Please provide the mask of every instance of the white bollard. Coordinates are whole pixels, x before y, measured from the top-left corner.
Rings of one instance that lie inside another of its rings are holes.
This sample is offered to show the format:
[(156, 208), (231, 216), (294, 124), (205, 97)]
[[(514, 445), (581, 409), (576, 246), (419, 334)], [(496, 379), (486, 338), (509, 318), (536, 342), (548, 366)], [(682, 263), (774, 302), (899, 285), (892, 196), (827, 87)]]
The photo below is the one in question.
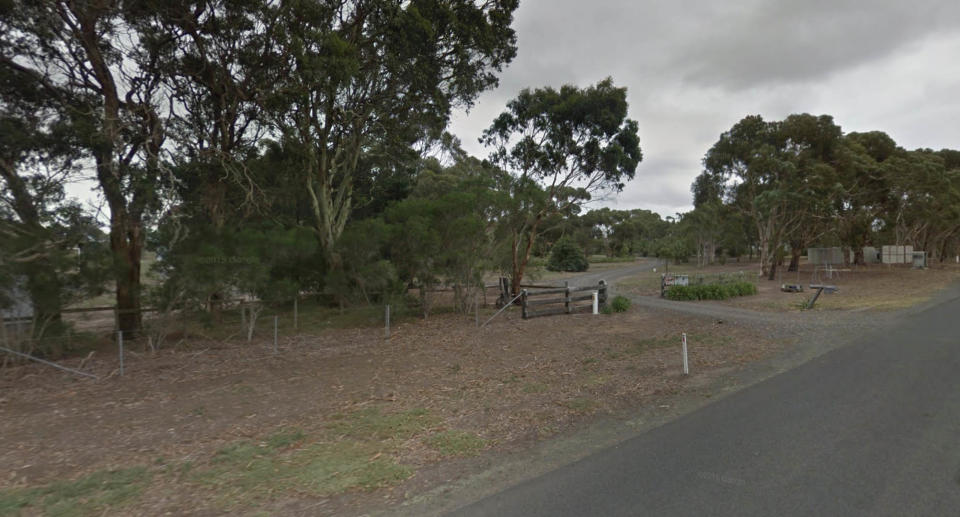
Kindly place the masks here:
[(592, 302), (593, 314), (595, 315), (599, 314), (599, 295), (598, 291), (594, 291), (592, 294)]
[(687, 345), (687, 338), (686, 333), (682, 333), (682, 358), (683, 374), (688, 376), (689, 372), (688, 360)]

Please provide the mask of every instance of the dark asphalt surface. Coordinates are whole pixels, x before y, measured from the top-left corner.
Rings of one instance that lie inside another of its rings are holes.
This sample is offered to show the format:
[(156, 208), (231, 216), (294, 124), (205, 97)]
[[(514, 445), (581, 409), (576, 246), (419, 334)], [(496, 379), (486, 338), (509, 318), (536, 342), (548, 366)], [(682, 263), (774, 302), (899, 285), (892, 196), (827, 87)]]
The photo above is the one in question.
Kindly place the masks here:
[(747, 388), (667, 424), (454, 512), (458, 516), (642, 516), (795, 516), (903, 516), (907, 515), (960, 516), (960, 297), (904, 318), (889, 332), (833, 350), (801, 366)]

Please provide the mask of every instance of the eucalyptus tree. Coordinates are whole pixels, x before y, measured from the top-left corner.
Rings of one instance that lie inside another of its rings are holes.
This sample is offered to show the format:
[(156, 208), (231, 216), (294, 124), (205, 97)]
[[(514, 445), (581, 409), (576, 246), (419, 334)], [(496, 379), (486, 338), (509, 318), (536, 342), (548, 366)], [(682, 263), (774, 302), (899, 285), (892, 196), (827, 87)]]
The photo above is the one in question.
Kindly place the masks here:
[[(774, 278), (777, 263), (782, 257), (784, 243), (804, 235), (805, 230), (828, 215), (825, 211), (832, 193), (835, 155), (842, 132), (828, 115), (816, 117), (803, 114), (790, 116), (783, 121), (766, 122), (758, 115), (744, 118), (721, 136), (703, 159), (707, 178), (698, 183), (705, 185), (722, 185), (726, 202), (750, 218), (756, 228), (762, 273)], [(806, 242), (794, 244), (801, 249)]]
[(480, 92), (497, 84), (495, 73), (514, 58), (516, 37), (510, 25), (518, 0), (365, 0), (325, 2), (281, 2), (269, 9), (271, 51), (264, 61), (270, 68), (273, 85), (261, 101), (277, 138), (298, 158), (300, 181), (309, 198), (314, 228), (328, 263), (336, 268), (335, 245), (351, 213), (360, 160), (376, 153), (386, 155), (436, 134), (445, 126), (453, 106), (469, 106)]
[(104, 280), (97, 252), (102, 250), (100, 233), (92, 219), (75, 203), (65, 199), (64, 186), (77, 171), (79, 154), (70, 144), (74, 127), (55, 110), (44, 93), (30, 87), (29, 78), (13, 71), (0, 75), (0, 263), (5, 287), (21, 285), (29, 295), (35, 321), (34, 330), (37, 335), (59, 329), (62, 308)]
[(926, 250), (932, 260), (939, 259), (947, 253), (946, 245), (960, 234), (960, 168), (948, 169), (946, 160), (942, 154), (928, 149), (920, 149), (898, 154), (885, 163), (890, 189), (891, 209), (885, 213), (883, 234), (897, 243), (911, 243), (915, 248)]
[(632, 179), (642, 158), (636, 122), (627, 118), (626, 88), (616, 88), (610, 78), (583, 89), (566, 84), (558, 90), (550, 87), (522, 90), (518, 96), (507, 104), (507, 110), (497, 117), (481, 138), (481, 142), (492, 149), (490, 160), (513, 174), (512, 196), (516, 202), (505, 222), (510, 231), (512, 283), (514, 292), (519, 290), (541, 223), (551, 215), (576, 209), (594, 195), (621, 191), (625, 181)]
[(96, 179), (110, 212), (110, 245), (112, 253), (120, 329), (130, 333), (140, 329), (140, 271), (147, 217), (157, 204), (156, 187), (160, 174), (161, 152), (166, 134), (159, 58), (169, 40), (141, 38), (124, 4), (115, 1), (87, 2), (56, 0), (41, 2), (12, 0), (5, 3), (0, 26), (0, 71), (9, 76), (17, 76), (23, 87), (35, 90), (46, 97), (50, 109), (54, 110), (75, 129), (70, 136), (78, 149), (93, 163)]
[(853, 132), (844, 136), (838, 155), (837, 172), (837, 195), (833, 198), (834, 229), (840, 243), (852, 250), (855, 264), (865, 263), (863, 247), (869, 244), (877, 246), (883, 243), (873, 241), (874, 223), (883, 217), (894, 201), (890, 196), (890, 185), (886, 165), (888, 159), (904, 153), (888, 135), (880, 131), (863, 132)]

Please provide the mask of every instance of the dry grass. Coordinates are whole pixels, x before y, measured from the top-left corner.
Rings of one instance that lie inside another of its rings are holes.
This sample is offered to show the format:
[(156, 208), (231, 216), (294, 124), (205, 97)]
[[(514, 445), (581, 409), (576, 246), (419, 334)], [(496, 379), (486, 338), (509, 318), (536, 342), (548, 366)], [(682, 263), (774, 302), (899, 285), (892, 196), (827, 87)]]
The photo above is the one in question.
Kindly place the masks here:
[[(718, 372), (765, 356), (773, 346), (761, 336), (730, 325), (634, 309), (612, 316), (573, 315), (522, 321), (512, 309), (483, 329), (476, 329), (472, 317), (450, 314), (398, 323), (390, 340), (384, 340), (381, 328), (335, 328), (331, 325), (282, 340), (279, 354), (272, 355), (270, 344), (192, 340), (174, 350), (128, 357), (125, 377), (110, 376), (116, 367), (113, 356), (96, 356), (89, 367), (106, 379), (82, 382), (33, 364), (0, 370), (0, 471), (0, 503), (34, 514), (46, 512), (56, 487), (79, 483), (102, 472), (141, 468), (125, 492), (80, 494), (96, 504), (77, 507), (73, 514), (187, 513), (261, 509), (270, 514), (312, 514), (311, 505), (322, 505), (325, 513), (355, 513), (372, 506), (396, 504), (404, 495), (450, 479), (424, 479), (431, 467), (448, 461), (469, 472), (468, 457), (526, 447), (536, 440), (552, 436), (593, 415), (656, 402)], [(679, 371), (679, 332), (690, 335), (693, 379), (682, 378)]]

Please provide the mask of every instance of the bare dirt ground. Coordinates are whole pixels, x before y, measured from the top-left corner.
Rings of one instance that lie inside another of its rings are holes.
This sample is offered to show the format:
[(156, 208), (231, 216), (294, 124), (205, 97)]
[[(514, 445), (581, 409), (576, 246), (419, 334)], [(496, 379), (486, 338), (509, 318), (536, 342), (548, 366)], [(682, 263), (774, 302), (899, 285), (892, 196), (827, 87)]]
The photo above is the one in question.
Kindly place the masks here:
[[(927, 269), (913, 269), (905, 266), (892, 267), (884, 265), (851, 266), (829, 275), (822, 271), (814, 271), (813, 266), (802, 262), (799, 272), (782, 272), (774, 282), (758, 277), (759, 266), (755, 263), (736, 262), (723, 265), (713, 265), (700, 268), (686, 264), (669, 266), (672, 273), (689, 275), (691, 279), (700, 274), (708, 280), (715, 279), (721, 274), (730, 277), (741, 276), (756, 283), (759, 294), (717, 302), (700, 302), (767, 312), (800, 312), (813, 294), (809, 284), (825, 284), (840, 288), (835, 294), (821, 294), (813, 310), (822, 311), (869, 310), (883, 311), (900, 309), (916, 305), (930, 299), (953, 282), (960, 279), (960, 268), (955, 264), (937, 265)], [(657, 272), (647, 272), (620, 281), (617, 288), (629, 294), (648, 296), (659, 296), (659, 283), (663, 268), (659, 268)], [(781, 292), (781, 284), (801, 284), (805, 290), (801, 293)]]
[[(474, 470), (478, 462), (517, 451), (599, 415), (656, 403), (661, 398), (693, 389), (744, 364), (766, 357), (778, 346), (756, 330), (706, 319), (637, 308), (613, 316), (571, 315), (522, 321), (513, 309), (483, 329), (476, 328), (472, 317), (449, 314), (401, 323), (385, 341), (382, 328), (327, 329), (284, 339), (276, 356), (267, 344), (192, 340), (176, 349), (129, 357), (124, 378), (116, 375), (116, 361), (98, 355), (88, 367), (102, 379), (82, 381), (40, 365), (21, 365), (0, 370), (0, 515), (35, 514), (96, 515), (162, 514), (341, 515), (381, 510)], [(679, 332), (690, 335), (692, 377), (680, 376)]]

